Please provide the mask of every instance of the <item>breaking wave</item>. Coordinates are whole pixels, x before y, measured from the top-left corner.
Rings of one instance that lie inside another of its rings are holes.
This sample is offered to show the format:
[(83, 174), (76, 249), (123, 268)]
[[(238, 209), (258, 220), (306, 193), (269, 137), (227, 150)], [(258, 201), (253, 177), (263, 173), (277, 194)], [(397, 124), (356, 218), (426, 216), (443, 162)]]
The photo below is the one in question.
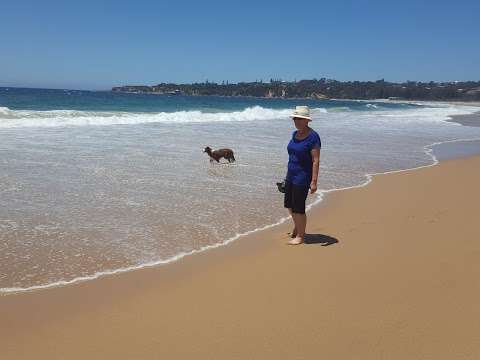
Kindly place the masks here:
[[(67, 110), (36, 111), (32, 110), (12, 110), (6, 107), (0, 107), (0, 128), (31, 127), (87, 126), (99, 126), (133, 124), (158, 123), (197, 123), (230, 122), (261, 120), (270, 120), (282, 118), (287, 118), (291, 113), (291, 109), (280, 109), (280, 110), (264, 108), (259, 106), (253, 106), (240, 111), (226, 112), (204, 112), (196, 110), (192, 111), (164, 112), (149, 113), (131, 112), (110, 112)], [(325, 112), (325, 109), (314, 109), (315, 112)]]
[[(179, 123), (245, 122), (263, 120), (287, 119), (291, 113), (292, 109), (275, 109), (253, 106), (240, 111), (213, 111), (189, 110), (173, 112), (141, 112), (107, 111), (55, 110), (40, 111), (36, 110), (13, 110), (6, 107), (0, 107), (0, 128), (45, 127), (101, 126), (118, 125), (129, 125), (155, 123), (163, 123), (168, 124)], [(387, 109), (368, 102), (358, 111), (347, 106), (324, 108), (312, 108), (312, 117), (322, 117), (328, 114), (341, 113), (347, 115), (355, 113), (355, 119), (374, 116), (378, 121), (393, 121), (397, 118), (401, 122), (418, 121), (446, 121), (450, 115), (454, 115), (477, 112), (479, 107), (455, 106), (447, 104), (438, 104), (434, 107), (424, 107), (412, 109)]]

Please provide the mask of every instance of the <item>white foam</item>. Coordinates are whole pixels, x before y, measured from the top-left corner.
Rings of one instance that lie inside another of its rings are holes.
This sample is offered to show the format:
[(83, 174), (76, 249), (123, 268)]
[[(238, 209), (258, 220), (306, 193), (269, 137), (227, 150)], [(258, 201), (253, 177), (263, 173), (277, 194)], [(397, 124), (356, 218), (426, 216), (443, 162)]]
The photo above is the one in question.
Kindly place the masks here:
[(448, 122), (450, 126), (455, 123), (450, 122), (451, 118), (450, 117), (454, 115), (458, 115), (471, 114), (479, 111), (480, 108), (471, 106), (454, 106), (450, 105), (446, 106), (431, 107), (425, 107), (413, 109), (401, 110), (395, 110), (391, 109), (387, 110), (377, 110), (374, 112), (367, 112), (364, 114), (357, 115), (357, 117), (367, 117), (378, 122), (388, 122), (386, 123), (396, 122), (405, 124), (408, 123), (443, 123)]
[(0, 107), (0, 116), (6, 116), (13, 110), (11, 110), (7, 107)]
[[(259, 120), (268, 120), (286, 118), (290, 115), (291, 109), (286, 109), (280, 110), (264, 108), (259, 106), (253, 106), (240, 111), (224, 112), (183, 111), (173, 112), (141, 113), (123, 112), (105, 112), (66, 110), (36, 111), (30, 110), (14, 110), (4, 107), (0, 107), (0, 128), (33, 127), (85, 126), (96, 126), (155, 123), (201, 123), (224, 122), (235, 122)], [(322, 109), (314, 109), (317, 111), (322, 111)]]

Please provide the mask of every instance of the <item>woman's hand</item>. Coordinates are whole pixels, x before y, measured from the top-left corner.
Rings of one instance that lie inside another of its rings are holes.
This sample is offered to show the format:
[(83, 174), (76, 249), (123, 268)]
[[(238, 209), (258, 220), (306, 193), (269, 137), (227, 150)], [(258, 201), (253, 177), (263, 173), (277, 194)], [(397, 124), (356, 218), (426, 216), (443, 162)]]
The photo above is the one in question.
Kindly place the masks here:
[(316, 181), (312, 181), (310, 185), (310, 193), (312, 194), (316, 192), (317, 190), (317, 183)]

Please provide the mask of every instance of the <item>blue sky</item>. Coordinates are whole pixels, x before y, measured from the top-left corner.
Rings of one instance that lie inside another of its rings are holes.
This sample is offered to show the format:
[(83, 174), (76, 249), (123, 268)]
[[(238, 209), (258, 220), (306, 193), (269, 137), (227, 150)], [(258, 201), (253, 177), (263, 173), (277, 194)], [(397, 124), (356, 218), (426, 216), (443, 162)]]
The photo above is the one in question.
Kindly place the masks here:
[(480, 80), (480, 1), (468, 0), (340, 1), (162, 1), (158, 0), (116, 1), (47, 1), (1, 1), (0, 8), (0, 86), (15, 86), (90, 89), (108, 89), (112, 86), (127, 84), (154, 84), (162, 82), (243, 81), (276, 78), (288, 80), (325, 77), (340, 80), (375, 80), (383, 78), (390, 81), (418, 80), (427, 81)]

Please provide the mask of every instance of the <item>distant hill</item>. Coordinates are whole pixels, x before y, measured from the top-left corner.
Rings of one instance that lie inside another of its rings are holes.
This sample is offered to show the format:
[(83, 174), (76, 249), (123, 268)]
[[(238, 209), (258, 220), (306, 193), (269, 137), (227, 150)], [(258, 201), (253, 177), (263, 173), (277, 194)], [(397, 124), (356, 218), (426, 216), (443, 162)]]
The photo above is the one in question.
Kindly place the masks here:
[(187, 84), (162, 83), (154, 86), (125, 86), (113, 87), (112, 91), (119, 92), (150, 93), (176, 95), (180, 94), (196, 96), (214, 95), (219, 96), (244, 96), (274, 98), (301, 98), (324, 99), (332, 98), (339, 99), (388, 99), (411, 100), (447, 100), (470, 101), (480, 101), (480, 81), (452, 82), (421, 82), (409, 81), (402, 83), (393, 83), (382, 80), (374, 81), (349, 81), (345, 82), (322, 78), (323, 79), (304, 80), (289, 82), (273, 79), (269, 82), (260, 81), (232, 83), (224, 82), (220, 84), (211, 82)]

